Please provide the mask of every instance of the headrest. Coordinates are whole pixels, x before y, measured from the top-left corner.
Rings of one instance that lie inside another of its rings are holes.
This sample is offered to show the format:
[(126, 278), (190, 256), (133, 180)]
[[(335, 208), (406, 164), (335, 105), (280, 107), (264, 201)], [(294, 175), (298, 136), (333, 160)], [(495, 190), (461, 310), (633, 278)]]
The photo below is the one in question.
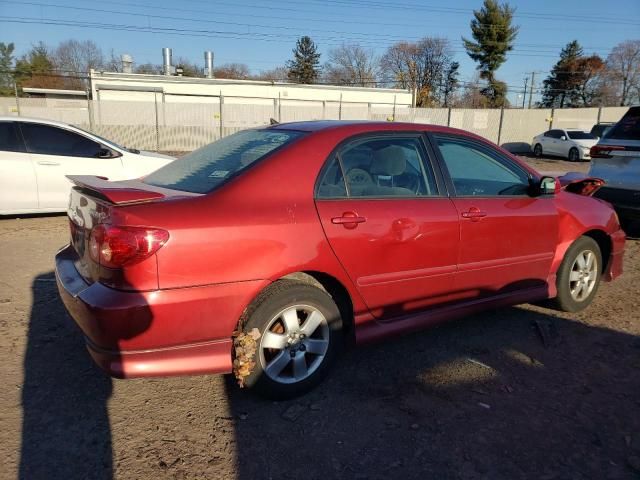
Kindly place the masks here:
[(392, 145), (379, 150), (374, 153), (373, 161), (371, 166), (370, 173), (376, 175), (395, 176), (404, 173), (406, 168), (406, 161), (404, 149), (396, 145)]

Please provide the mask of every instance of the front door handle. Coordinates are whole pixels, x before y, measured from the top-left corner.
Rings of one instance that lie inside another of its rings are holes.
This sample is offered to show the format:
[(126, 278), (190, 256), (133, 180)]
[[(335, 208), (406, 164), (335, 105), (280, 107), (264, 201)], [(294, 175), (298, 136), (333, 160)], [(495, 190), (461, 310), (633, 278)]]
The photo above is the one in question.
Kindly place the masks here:
[(39, 165), (48, 166), (59, 166), (60, 164), (61, 163), (50, 161), (39, 161), (37, 162)]
[(366, 218), (358, 215), (354, 212), (344, 212), (341, 217), (335, 217), (331, 219), (331, 223), (342, 225), (347, 229), (355, 229), (359, 223), (363, 223), (366, 222)]
[(482, 218), (487, 216), (487, 213), (483, 211), (476, 207), (470, 207), (469, 211), (464, 212), (460, 215), (464, 218), (470, 219), (473, 221), (478, 221)]

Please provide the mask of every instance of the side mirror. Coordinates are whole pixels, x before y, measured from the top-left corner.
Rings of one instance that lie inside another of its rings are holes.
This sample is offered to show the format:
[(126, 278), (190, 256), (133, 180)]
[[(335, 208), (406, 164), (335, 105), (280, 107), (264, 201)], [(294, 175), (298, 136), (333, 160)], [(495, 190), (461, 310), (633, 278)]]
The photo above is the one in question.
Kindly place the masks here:
[(110, 149), (106, 148), (102, 148), (94, 155), (98, 158), (112, 158), (114, 157), (113, 153)]
[(539, 194), (543, 195), (547, 195), (554, 194), (556, 190), (556, 179), (553, 177), (545, 176), (540, 180), (539, 187)]
[(565, 141), (567, 140), (567, 137), (563, 135), (560, 137), (560, 140)]

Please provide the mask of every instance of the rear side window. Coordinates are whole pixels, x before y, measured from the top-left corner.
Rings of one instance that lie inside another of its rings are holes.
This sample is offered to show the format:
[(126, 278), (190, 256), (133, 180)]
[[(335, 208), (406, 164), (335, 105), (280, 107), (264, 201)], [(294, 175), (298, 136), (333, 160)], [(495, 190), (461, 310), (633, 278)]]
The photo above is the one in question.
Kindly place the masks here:
[(74, 132), (53, 126), (22, 122), (20, 126), (22, 133), (24, 137), (27, 149), (30, 153), (48, 155), (80, 157), (97, 157), (102, 147), (100, 144)]
[(568, 131), (567, 133), (569, 137), (569, 139), (578, 140), (588, 140), (595, 139), (595, 138), (591, 133), (580, 131)]
[(353, 141), (341, 147), (331, 160), (325, 169), (317, 191), (318, 198), (361, 197), (377, 198), (392, 197), (417, 197), (439, 195), (434, 175), (429, 165), (425, 169), (426, 155), (419, 136), (398, 136), (394, 135), (368, 138)]
[(174, 161), (145, 177), (144, 182), (151, 185), (195, 193), (207, 193), (244, 170), (251, 165), (302, 136), (304, 132), (281, 130), (275, 130), (263, 129), (242, 131), (205, 146), (179, 159)]
[(25, 147), (19, 135), (16, 127), (13, 122), (0, 122), (0, 151), (21, 152), (25, 152)]
[(605, 135), (605, 139), (630, 140), (640, 140), (640, 107), (632, 107), (615, 126), (612, 127)]

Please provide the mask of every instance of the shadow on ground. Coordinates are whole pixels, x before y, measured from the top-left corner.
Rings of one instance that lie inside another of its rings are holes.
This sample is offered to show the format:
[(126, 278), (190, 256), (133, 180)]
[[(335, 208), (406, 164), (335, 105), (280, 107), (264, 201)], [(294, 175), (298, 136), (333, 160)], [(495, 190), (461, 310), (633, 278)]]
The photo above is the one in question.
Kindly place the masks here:
[(19, 478), (24, 480), (43, 479), (112, 479), (112, 451), (110, 425), (107, 410), (107, 403), (112, 391), (112, 381), (94, 366), (85, 348), (81, 333), (67, 316), (57, 291), (54, 274), (50, 272), (36, 277), (32, 285), (33, 300), (28, 333), (28, 342), (24, 362), (24, 382), (22, 394), (23, 420)]

